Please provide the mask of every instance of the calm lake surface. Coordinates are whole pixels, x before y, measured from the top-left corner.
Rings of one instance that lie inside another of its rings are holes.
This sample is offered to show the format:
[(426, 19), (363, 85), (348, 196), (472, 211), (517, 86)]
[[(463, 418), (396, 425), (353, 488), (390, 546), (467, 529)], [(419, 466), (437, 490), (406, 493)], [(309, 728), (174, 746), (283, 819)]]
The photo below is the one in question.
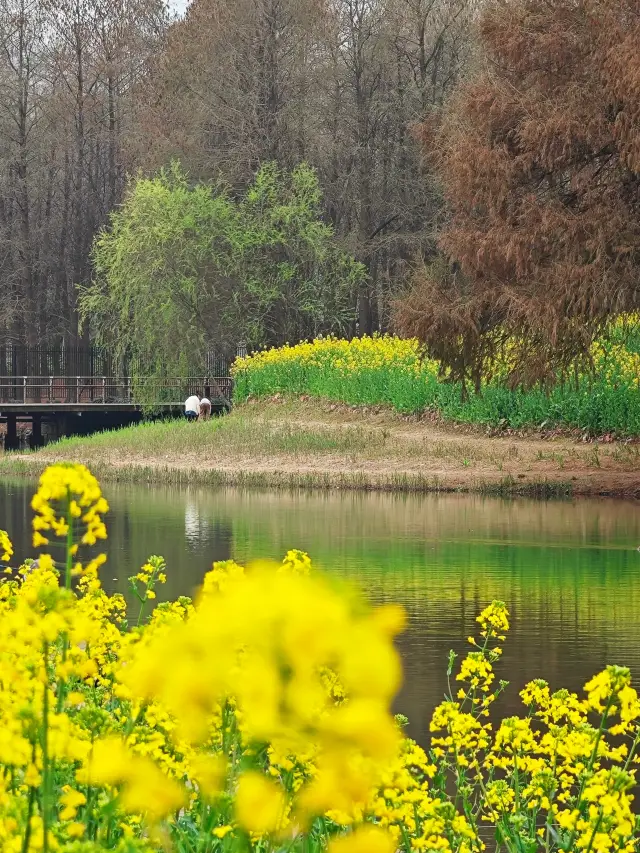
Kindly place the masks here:
[[(163, 554), (168, 564), (168, 584), (158, 592), (165, 598), (192, 593), (213, 561), (232, 557), (240, 562), (258, 557), (281, 558), (290, 547), (308, 550), (317, 567), (358, 581), (373, 602), (396, 601), (406, 605), (410, 626), (398, 643), (404, 660), (405, 680), (396, 708), (410, 718), (410, 733), (424, 743), (430, 712), (446, 690), (446, 665), (449, 648), (461, 654), (467, 651), (466, 637), (475, 631), (475, 615), (494, 597), (507, 601), (513, 622), (497, 675), (511, 682), (501, 701), (501, 712), (519, 712), (518, 691), (526, 681), (542, 676), (555, 688), (565, 686), (577, 691), (594, 672), (608, 663), (628, 665), (640, 681), (640, 503), (606, 501), (540, 502), (457, 495), (415, 497), (374, 494), (320, 494), (119, 486), (106, 484), (105, 493), (110, 502), (108, 562), (102, 576), (106, 589), (127, 593), (127, 578), (151, 554)], [(29, 556), (32, 482), (0, 482), (0, 526), (11, 533), (18, 558)]]

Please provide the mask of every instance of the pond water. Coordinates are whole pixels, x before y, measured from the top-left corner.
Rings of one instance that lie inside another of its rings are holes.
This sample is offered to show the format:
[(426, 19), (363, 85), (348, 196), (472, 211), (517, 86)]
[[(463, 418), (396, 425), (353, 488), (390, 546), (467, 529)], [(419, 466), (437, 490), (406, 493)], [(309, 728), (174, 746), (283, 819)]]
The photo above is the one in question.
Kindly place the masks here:
[[(430, 712), (445, 692), (448, 650), (465, 653), (478, 611), (495, 597), (506, 601), (512, 614), (512, 626), (497, 676), (511, 682), (500, 702), (500, 712), (519, 712), (518, 690), (531, 678), (544, 677), (553, 686), (578, 690), (593, 673), (609, 662), (628, 666), (640, 677), (640, 503), (599, 500), (552, 502), (495, 499), (470, 495), (416, 496), (343, 493), (294, 493), (106, 485), (105, 492), (111, 504), (108, 547), (109, 561), (102, 575), (106, 589), (127, 593), (127, 578), (151, 554), (162, 554), (168, 562), (168, 584), (159, 591), (164, 598), (192, 593), (213, 561), (233, 557), (240, 562), (257, 557), (280, 558), (292, 546), (308, 551), (319, 568), (357, 580), (373, 602), (396, 601), (406, 606), (410, 626), (399, 642), (406, 677), (396, 708), (410, 718), (410, 733), (424, 743)], [(12, 534), (18, 557), (29, 556), (32, 483), (0, 481), (0, 526)]]

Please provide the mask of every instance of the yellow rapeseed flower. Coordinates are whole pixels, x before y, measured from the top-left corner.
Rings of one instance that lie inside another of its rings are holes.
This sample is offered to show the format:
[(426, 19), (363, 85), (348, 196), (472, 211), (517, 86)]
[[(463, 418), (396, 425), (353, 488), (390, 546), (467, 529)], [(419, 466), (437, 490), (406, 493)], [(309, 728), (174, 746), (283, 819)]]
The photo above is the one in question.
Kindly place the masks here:
[(347, 835), (332, 839), (328, 847), (328, 853), (395, 853), (396, 845), (391, 835), (378, 827), (370, 825), (363, 825)]
[(286, 799), (283, 790), (274, 782), (256, 772), (251, 771), (243, 774), (239, 780), (235, 797), (235, 813), (238, 824), (248, 831), (261, 836), (275, 832), (283, 823), (286, 812)]
[(45, 469), (39, 480), (38, 489), (32, 500), (31, 506), (35, 513), (33, 521), (33, 543), (35, 548), (48, 544), (50, 534), (59, 537), (66, 537), (71, 527), (78, 521), (82, 521), (83, 531), (80, 537), (82, 544), (93, 545), (100, 539), (106, 539), (106, 529), (102, 517), (108, 510), (108, 504), (102, 496), (98, 481), (84, 465), (78, 464), (58, 463)]
[(0, 529), (0, 559), (4, 561), (9, 561), (13, 555), (14, 552), (12, 543), (6, 531)]

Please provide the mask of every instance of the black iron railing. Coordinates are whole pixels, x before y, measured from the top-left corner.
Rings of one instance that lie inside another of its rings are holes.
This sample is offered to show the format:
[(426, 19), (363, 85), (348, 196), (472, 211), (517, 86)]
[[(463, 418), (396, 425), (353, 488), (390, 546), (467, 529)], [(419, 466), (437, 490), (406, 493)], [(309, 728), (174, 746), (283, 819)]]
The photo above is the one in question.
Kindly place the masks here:
[(103, 347), (55, 347), (0, 344), (0, 403), (25, 404), (114, 404), (118, 403), (151, 406), (158, 404), (178, 403), (192, 394), (207, 395), (214, 401), (230, 401), (232, 388), (230, 373), (231, 359), (215, 351), (209, 351), (187, 375), (158, 377), (156, 370), (150, 370), (138, 359), (117, 359)]
[(207, 395), (214, 404), (218, 402), (231, 402), (232, 381), (229, 376), (165, 377), (136, 377), (134, 381), (128, 377), (96, 376), (0, 376), (0, 404), (73, 404), (77, 405), (94, 404), (125, 404), (151, 406), (165, 404), (179, 404), (192, 394)]

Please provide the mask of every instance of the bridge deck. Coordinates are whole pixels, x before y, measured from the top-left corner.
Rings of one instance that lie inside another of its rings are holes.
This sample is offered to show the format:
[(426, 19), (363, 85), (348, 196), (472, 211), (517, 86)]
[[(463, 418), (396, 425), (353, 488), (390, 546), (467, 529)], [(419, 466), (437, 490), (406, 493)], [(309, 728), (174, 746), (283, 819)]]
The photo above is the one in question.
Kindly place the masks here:
[[(77, 403), (55, 402), (18, 402), (0, 402), (0, 421), (3, 415), (10, 414), (22, 415), (43, 414), (95, 412), (136, 412), (142, 410), (142, 405), (134, 402), (87, 402)], [(152, 404), (154, 408), (169, 411), (177, 410), (183, 408), (185, 402), (160, 402)], [(213, 399), (212, 407), (222, 407), (228, 405), (228, 401)]]
[(204, 369), (213, 371), (207, 375), (165, 378), (115, 375), (81, 375), (73, 376), (53, 373), (49, 375), (18, 374), (0, 375), (0, 420), (4, 450), (15, 450), (21, 445), (17, 424), (31, 423), (31, 447), (40, 447), (45, 439), (44, 429), (49, 437), (76, 434), (84, 434), (101, 429), (114, 428), (139, 421), (146, 410), (177, 415), (182, 411), (186, 399), (194, 394), (210, 398), (214, 413), (230, 408), (233, 382), (230, 376), (212, 373), (218, 370), (228, 370), (228, 363), (214, 360)]

